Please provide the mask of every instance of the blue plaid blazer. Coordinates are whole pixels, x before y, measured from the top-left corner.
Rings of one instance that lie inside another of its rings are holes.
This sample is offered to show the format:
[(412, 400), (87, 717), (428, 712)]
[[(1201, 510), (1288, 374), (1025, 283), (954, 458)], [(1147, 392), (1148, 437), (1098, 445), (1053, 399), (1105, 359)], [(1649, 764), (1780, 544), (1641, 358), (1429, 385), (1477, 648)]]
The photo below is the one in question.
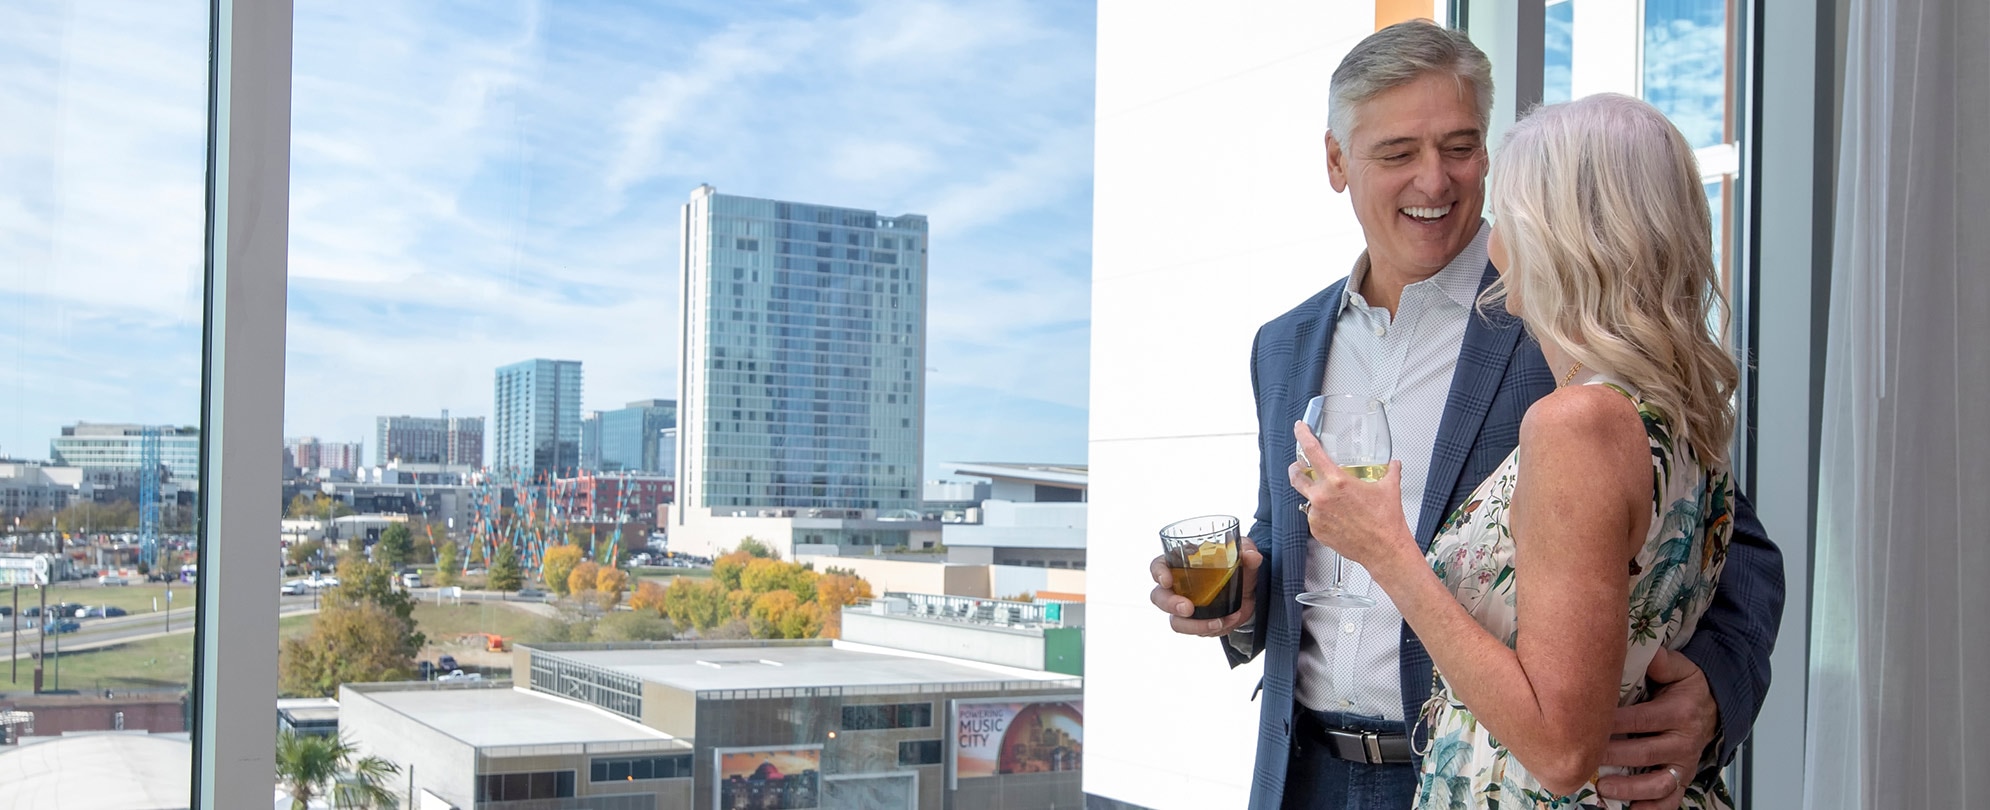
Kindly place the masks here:
[[(1256, 810), (1279, 810), (1288, 762), (1303, 623), (1294, 595), (1304, 590), (1307, 544), (1313, 542), (1285, 472), (1296, 451), (1291, 425), (1302, 417), (1306, 401), (1320, 390), (1333, 337), (1334, 314), (1343, 295), (1344, 279), (1261, 327), (1254, 343), (1250, 369), (1259, 420), (1260, 473), (1257, 509), (1249, 535), (1267, 557), (1257, 584), (1259, 610), (1249, 655), (1224, 642), (1223, 648), (1233, 667), (1264, 654), (1257, 761), (1250, 806)], [(1469, 322), (1441, 421), (1414, 536), (1427, 549), (1439, 525), (1516, 447), (1522, 418), (1531, 404), (1554, 389), (1556, 381), (1518, 319), (1501, 310), (1481, 310)], [(1718, 760), (1725, 764), (1751, 726), (1769, 682), (1769, 661), (1783, 601), (1782, 561), (1744, 497), (1738, 497), (1734, 535), (1722, 581), (1685, 654), (1703, 669), (1722, 712)], [(1431, 686), (1432, 665), (1426, 650), (1405, 624), (1400, 645), (1400, 673), (1406, 734)], [(1497, 278), (1489, 264), (1480, 288)]]

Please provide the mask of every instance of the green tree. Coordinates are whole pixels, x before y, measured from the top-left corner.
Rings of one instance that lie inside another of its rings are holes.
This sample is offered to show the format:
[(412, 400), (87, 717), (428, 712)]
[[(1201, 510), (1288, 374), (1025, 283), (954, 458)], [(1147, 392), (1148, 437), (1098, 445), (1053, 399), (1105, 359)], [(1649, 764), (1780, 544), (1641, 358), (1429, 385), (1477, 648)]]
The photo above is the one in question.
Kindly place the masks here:
[(677, 577), (666, 591), (664, 598), (664, 612), (673, 624), (680, 628), (692, 628), (702, 633), (731, 618), (727, 609), (728, 591), (717, 581)]
[(439, 541), (436, 554), (437, 572), (437, 581), (439, 585), (450, 586), (455, 585), (460, 575), (459, 571), (460, 563), (458, 546), (446, 537)]
[(283, 640), (279, 660), (280, 689), (285, 695), (318, 697), (334, 695), (341, 684), (413, 679), (415, 672), (414, 653), (420, 646), (413, 643), (407, 626), (385, 607), (368, 602), (352, 604), (326, 604), (320, 609), (308, 634)]
[(756, 558), (749, 561), (740, 575), (740, 588), (757, 595), (779, 590), (792, 591), (801, 603), (815, 600), (817, 573), (799, 564), (771, 559)]
[(314, 500), (308, 493), (299, 492), (289, 502), (286, 508), (285, 517), (289, 519), (309, 519), (317, 516)]
[(742, 589), (742, 575), (748, 563), (754, 559), (751, 555), (741, 551), (734, 551), (721, 556), (714, 561), (711, 571), (713, 579), (723, 585), (728, 591)]
[(569, 577), (585, 555), (577, 545), (563, 544), (550, 550), (545, 554), (542, 566), (542, 577), (547, 586), (556, 594), (564, 596), (570, 591)]
[(100, 503), (88, 500), (76, 502), (55, 516), (55, 528), (59, 531), (70, 533), (97, 532), (138, 528), (137, 505), (127, 501)]
[(342, 562), (336, 571), (340, 584), (326, 592), (321, 600), (321, 608), (338, 605), (369, 604), (380, 606), (405, 625), (410, 645), (408, 652), (411, 657), (426, 643), (425, 636), (415, 631), (413, 615), (415, 601), (412, 595), (396, 586), (392, 567), (384, 563), (353, 559)]
[(523, 585), (523, 574), (516, 549), (508, 543), (497, 548), (488, 573), (488, 587), (495, 590), (510, 592), (519, 590)]
[(752, 557), (761, 558), (775, 558), (776, 556), (768, 545), (749, 535), (741, 539), (734, 551), (743, 552)]
[(387, 566), (396, 569), (412, 560), (414, 553), (412, 533), (405, 523), (395, 523), (387, 527), (382, 533), (374, 549), (374, 560)]
[(388, 787), (387, 778), (400, 772), (397, 765), (376, 756), (357, 757), (358, 750), (339, 736), (303, 735), (285, 729), (278, 734), (275, 762), (278, 783), (291, 799), (291, 810), (305, 810), (316, 798), (327, 797), (335, 809), (396, 808), (398, 803), (393, 790)]
[(303, 565), (313, 560), (318, 553), (324, 549), (324, 545), (321, 541), (311, 540), (292, 545), (286, 552), (286, 560), (293, 565)]

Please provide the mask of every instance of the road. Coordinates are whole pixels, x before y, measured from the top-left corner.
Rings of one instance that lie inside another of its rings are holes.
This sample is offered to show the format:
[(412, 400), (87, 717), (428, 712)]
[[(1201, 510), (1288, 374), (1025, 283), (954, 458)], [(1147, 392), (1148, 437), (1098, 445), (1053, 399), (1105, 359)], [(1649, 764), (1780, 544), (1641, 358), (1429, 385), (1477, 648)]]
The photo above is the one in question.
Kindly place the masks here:
[[(65, 651), (80, 651), (169, 634), (192, 633), (195, 623), (195, 611), (189, 607), (166, 612), (146, 613), (112, 618), (75, 620), (81, 625), (80, 629), (60, 636), (60, 646)], [(24, 626), (20, 633), (20, 651), (17, 656), (8, 654), (12, 651), (12, 632), (0, 630), (0, 662), (15, 657), (27, 657), (40, 646), (39, 629)], [(279, 616), (313, 613), (316, 609), (312, 597), (282, 597)], [(52, 653), (57, 643), (57, 637), (51, 636), (46, 644)]]

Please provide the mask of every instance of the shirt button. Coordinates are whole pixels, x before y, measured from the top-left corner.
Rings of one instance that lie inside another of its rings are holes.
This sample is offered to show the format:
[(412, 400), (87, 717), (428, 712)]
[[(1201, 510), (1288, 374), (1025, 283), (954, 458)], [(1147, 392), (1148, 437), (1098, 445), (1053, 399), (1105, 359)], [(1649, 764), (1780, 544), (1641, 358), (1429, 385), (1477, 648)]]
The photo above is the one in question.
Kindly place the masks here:
[(1382, 325), (1377, 325), (1374, 330), (1374, 334), (1378, 337), (1384, 337), (1387, 331), (1387, 327)]
[(1348, 622), (1343, 625), (1343, 632), (1347, 634), (1352, 634), (1356, 632), (1356, 624), (1352, 622)]

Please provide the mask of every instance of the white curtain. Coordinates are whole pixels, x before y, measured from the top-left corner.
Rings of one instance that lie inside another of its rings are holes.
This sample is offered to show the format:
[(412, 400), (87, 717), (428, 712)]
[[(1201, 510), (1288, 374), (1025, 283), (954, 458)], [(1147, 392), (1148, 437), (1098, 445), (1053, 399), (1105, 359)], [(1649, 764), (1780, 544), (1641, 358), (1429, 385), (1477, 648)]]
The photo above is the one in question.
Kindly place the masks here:
[(1824, 375), (1806, 757), (1806, 806), (1812, 809), (1990, 807), (1990, 43), (1990, 3), (1985, 0), (1850, 0), (1827, 357)]

